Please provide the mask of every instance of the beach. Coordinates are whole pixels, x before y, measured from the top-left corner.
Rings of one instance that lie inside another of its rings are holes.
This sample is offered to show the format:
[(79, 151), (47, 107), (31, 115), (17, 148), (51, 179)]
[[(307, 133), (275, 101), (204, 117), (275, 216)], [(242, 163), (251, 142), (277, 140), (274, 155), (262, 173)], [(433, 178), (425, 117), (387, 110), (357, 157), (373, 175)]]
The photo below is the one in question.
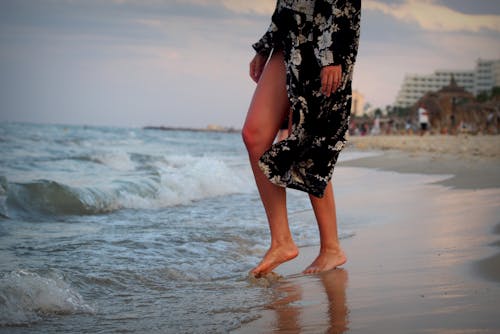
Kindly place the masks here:
[[(365, 212), (366, 219), (377, 222), (357, 231), (355, 237), (341, 240), (349, 261), (340, 269), (316, 275), (303, 275), (299, 273), (317, 256), (318, 247), (302, 247), (299, 257), (274, 270), (283, 277), (268, 283), (276, 298), (266, 306), (262, 317), (238, 329), (234, 333), (499, 333), (498, 302), (500, 298), (500, 216), (499, 137), (445, 137), (437, 136), (413, 137), (380, 136), (376, 137), (351, 137), (347, 151), (374, 152), (373, 156), (340, 162), (336, 169), (333, 181), (340, 187), (350, 186), (356, 190), (336, 196), (338, 212), (357, 210)], [(367, 191), (360, 192), (355, 179), (363, 179)], [(345, 168), (358, 174), (342, 180)], [(339, 220), (339, 226), (348, 223), (343, 215)], [(402, 188), (394, 188), (394, 183), (399, 183)], [(357, 201), (350, 200), (351, 196), (357, 197)]]

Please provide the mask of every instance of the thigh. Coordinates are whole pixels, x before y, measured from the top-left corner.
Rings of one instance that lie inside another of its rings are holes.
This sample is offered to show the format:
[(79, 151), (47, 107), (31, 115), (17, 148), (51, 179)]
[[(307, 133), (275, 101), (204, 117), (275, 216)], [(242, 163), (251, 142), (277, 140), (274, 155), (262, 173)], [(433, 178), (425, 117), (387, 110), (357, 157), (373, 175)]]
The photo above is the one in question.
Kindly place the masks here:
[(290, 108), (286, 87), (286, 72), (284, 60), (282, 52), (278, 52), (272, 55), (259, 80), (249, 108), (244, 127), (259, 135), (261, 140), (267, 142), (270, 146), (274, 140), (277, 133)]

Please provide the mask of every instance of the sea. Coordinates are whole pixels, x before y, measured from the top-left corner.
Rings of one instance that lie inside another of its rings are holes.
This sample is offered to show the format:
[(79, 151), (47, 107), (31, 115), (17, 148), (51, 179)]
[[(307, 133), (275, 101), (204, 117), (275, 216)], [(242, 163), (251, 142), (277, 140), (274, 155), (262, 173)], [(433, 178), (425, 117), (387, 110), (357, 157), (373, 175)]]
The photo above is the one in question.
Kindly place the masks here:
[[(1, 123), (0, 129), (0, 333), (226, 333), (259, 318), (262, 311), (272, 299), (273, 290), (250, 281), (248, 273), (260, 260), (269, 245), (269, 232), (240, 133), (177, 130), (165, 131), (152, 129), (13, 123)], [(362, 210), (344, 209), (356, 206), (356, 196), (374, 176), (344, 167), (340, 172), (344, 181), (335, 187), (336, 196), (345, 202), (338, 209), (340, 239), (355, 238), (358, 231), (377, 220), (367, 218)], [(318, 232), (307, 194), (293, 190), (288, 192), (287, 203), (292, 233), (299, 247), (319, 245)], [(351, 159), (368, 154), (347, 150), (340, 159)]]

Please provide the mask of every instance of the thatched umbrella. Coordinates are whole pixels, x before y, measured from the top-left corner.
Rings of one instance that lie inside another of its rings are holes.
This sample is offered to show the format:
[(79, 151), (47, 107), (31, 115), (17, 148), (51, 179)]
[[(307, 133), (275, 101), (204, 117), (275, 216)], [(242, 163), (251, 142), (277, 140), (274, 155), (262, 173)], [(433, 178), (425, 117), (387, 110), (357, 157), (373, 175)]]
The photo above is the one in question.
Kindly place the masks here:
[(416, 118), (418, 108), (422, 106), (428, 110), (430, 124), (432, 129), (443, 132), (456, 129), (458, 125), (464, 122), (479, 121), (475, 115), (469, 115), (467, 108), (463, 109), (467, 104), (474, 101), (474, 96), (463, 88), (458, 86), (453, 76), (452, 76), (449, 85), (444, 87), (436, 92), (428, 92), (421, 98), (417, 102), (412, 108), (413, 117)]

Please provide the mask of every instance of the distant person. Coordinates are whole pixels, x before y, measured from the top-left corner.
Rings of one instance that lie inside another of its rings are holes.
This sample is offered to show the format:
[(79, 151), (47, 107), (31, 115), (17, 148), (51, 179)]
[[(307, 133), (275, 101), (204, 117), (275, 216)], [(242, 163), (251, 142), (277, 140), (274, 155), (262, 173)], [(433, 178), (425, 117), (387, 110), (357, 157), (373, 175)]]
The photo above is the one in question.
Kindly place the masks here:
[(494, 115), (493, 111), (490, 111), (487, 117), (486, 122), (486, 132), (489, 133), (494, 133), (491, 130), (494, 119)]
[(368, 135), (370, 131), (370, 126), (368, 122), (364, 122), (363, 125), (362, 135), (365, 136), (363, 135)]
[(456, 118), (454, 114), (453, 113), (450, 117), (451, 128), (451, 132), (452, 134), (456, 134), (457, 130), (456, 123)]
[(418, 118), (420, 126), (420, 134), (421, 136), (425, 134), (426, 133), (428, 129), (429, 119), (428, 114), (429, 116), (427, 109), (426, 109), (424, 104), (420, 104), (420, 106), (418, 109)]
[(395, 122), (393, 118), (390, 118), (388, 124), (388, 129), (387, 133), (390, 134), (394, 134), (392, 133), (396, 130), (396, 126)]
[(371, 133), (373, 135), (379, 135), (381, 133), (380, 122), (380, 117), (378, 116), (377, 115), (374, 121), (374, 124), (372, 128)]
[(405, 130), (406, 134), (411, 134), (412, 132), (412, 124), (410, 119), (407, 119), (405, 123)]
[[(345, 145), (351, 106), (351, 81), (358, 48), (361, 0), (278, 0), (269, 29), (259, 41), (253, 45), (256, 54), (250, 64), (250, 75), (257, 85), (242, 132), (259, 193), (266, 212), (271, 234), (271, 245), (261, 262), (250, 272), (257, 277), (266, 274), (284, 262), (298, 256), (298, 249), (293, 240), (288, 224), (285, 187), (297, 189), (308, 193), (318, 222), (321, 244), (319, 255), (303, 273), (314, 273), (332, 269), (345, 263), (346, 257), (339, 244), (333, 189), (330, 180), (340, 152)], [(286, 139), (273, 143), (281, 124), (291, 110), (291, 131)]]

